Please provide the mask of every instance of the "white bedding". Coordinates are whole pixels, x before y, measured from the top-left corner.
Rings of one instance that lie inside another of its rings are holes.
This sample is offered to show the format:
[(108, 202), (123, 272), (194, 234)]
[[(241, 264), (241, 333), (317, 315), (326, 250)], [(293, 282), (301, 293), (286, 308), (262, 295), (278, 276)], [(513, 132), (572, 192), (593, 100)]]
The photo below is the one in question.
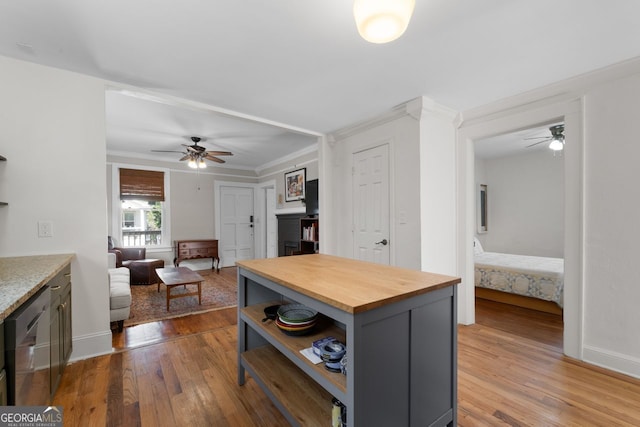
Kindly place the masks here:
[(553, 258), (486, 252), (480, 250), (475, 252), (475, 285), (481, 287), (552, 301), (563, 307), (563, 290), (564, 260), (560, 258)]

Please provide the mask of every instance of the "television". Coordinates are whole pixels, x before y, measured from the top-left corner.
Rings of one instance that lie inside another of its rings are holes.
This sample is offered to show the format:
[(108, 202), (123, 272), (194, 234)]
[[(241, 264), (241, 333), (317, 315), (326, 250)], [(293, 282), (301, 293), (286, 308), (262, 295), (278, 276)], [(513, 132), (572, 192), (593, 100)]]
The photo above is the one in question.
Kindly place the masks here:
[(314, 216), (319, 214), (318, 197), (318, 179), (306, 181), (305, 192), (306, 192), (305, 196), (306, 212), (307, 216)]

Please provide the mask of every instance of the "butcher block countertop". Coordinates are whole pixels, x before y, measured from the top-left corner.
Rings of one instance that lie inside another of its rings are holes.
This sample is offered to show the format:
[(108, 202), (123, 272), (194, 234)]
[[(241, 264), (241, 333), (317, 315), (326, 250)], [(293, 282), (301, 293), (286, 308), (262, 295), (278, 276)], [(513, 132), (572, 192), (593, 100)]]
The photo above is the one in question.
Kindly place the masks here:
[(341, 310), (354, 314), (366, 311), (415, 296), (460, 283), (460, 278), (384, 265), (321, 254), (310, 254), (264, 259), (237, 261), (238, 266), (308, 296), (312, 297)]
[(68, 264), (69, 264), (74, 256), (73, 254), (59, 254), (55, 255), (44, 255), (0, 258), (0, 321), (4, 319), (33, 295)]

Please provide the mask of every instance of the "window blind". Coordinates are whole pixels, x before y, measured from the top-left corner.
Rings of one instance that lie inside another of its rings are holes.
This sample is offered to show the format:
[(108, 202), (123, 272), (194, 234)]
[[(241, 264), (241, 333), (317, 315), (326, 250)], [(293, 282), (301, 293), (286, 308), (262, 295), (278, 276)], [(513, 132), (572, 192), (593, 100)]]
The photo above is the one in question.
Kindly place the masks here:
[(165, 201), (164, 186), (164, 172), (143, 170), (128, 169), (120, 168), (120, 196), (121, 200), (129, 200), (133, 199), (151, 201)]

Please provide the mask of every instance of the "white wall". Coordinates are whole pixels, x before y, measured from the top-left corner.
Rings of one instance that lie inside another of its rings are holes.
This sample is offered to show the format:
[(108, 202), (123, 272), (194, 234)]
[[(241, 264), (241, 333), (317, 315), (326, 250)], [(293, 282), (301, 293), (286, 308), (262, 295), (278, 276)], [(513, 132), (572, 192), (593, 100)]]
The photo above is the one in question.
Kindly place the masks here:
[(548, 149), (513, 156), (484, 160), (484, 184), (488, 184), (488, 232), (481, 235), (483, 247), (486, 251), (562, 258), (564, 253), (564, 156), (555, 155)]
[[(390, 169), (390, 198), (391, 202), (390, 217), (390, 235), (391, 264), (419, 270), (421, 265), (420, 246), (420, 158), (419, 121), (407, 114), (403, 113), (390, 120), (373, 121), (364, 127), (334, 135), (335, 141), (325, 146), (327, 150), (324, 160), (331, 171), (322, 181), (334, 208), (330, 215), (331, 230), (324, 230), (329, 234), (330, 244), (322, 246), (324, 252), (353, 259), (353, 246), (354, 238), (352, 229), (353, 219), (352, 184), (352, 157), (355, 152), (389, 143)], [(398, 220), (400, 211), (404, 214), (406, 220), (401, 224)]]
[[(413, 106), (418, 108), (412, 114), (419, 112), (420, 124), (420, 193), (419, 197), (421, 225), (420, 241), (421, 249), (421, 270), (450, 275), (457, 275), (456, 252), (456, 178), (455, 157), (456, 147), (455, 112), (430, 100), (425, 96), (411, 102)], [(403, 174), (408, 172), (403, 167)]]
[[(0, 151), (7, 159), (1, 179), (0, 199), (8, 201), (9, 207), (0, 208), (0, 257), (56, 253), (76, 253), (72, 262), (73, 352), (71, 357), (75, 359), (112, 351), (109, 318), (106, 245), (107, 216), (106, 205), (104, 98), (105, 82), (94, 78), (6, 58), (0, 57)], [(53, 224), (53, 238), (37, 238), (37, 220), (50, 220)]]
[(638, 140), (640, 133), (640, 73), (630, 77), (612, 81), (588, 91), (585, 97), (585, 230), (584, 248), (585, 254), (585, 332), (584, 337), (585, 359), (606, 366), (611, 366), (640, 378), (640, 340), (638, 330), (640, 323), (638, 269), (638, 243), (640, 239), (640, 199), (638, 195), (640, 147)]
[(259, 180), (261, 183), (269, 181), (275, 182), (276, 210), (288, 209), (286, 210), (297, 209), (304, 212), (305, 206), (303, 202), (297, 201), (285, 202), (285, 173), (304, 168), (306, 169), (306, 180), (313, 180), (319, 178), (318, 163), (318, 153), (316, 149), (312, 151), (286, 160), (282, 162), (260, 171)]
[(327, 204), (334, 207), (328, 220), (331, 245), (327, 249), (329, 253), (346, 257), (353, 257), (352, 157), (355, 152), (385, 144), (389, 144), (390, 170), (390, 224), (391, 264), (396, 266), (445, 274), (455, 274), (455, 143), (454, 112), (423, 98), (417, 98), (384, 115), (357, 126), (336, 132), (329, 140), (322, 143), (322, 162)]

